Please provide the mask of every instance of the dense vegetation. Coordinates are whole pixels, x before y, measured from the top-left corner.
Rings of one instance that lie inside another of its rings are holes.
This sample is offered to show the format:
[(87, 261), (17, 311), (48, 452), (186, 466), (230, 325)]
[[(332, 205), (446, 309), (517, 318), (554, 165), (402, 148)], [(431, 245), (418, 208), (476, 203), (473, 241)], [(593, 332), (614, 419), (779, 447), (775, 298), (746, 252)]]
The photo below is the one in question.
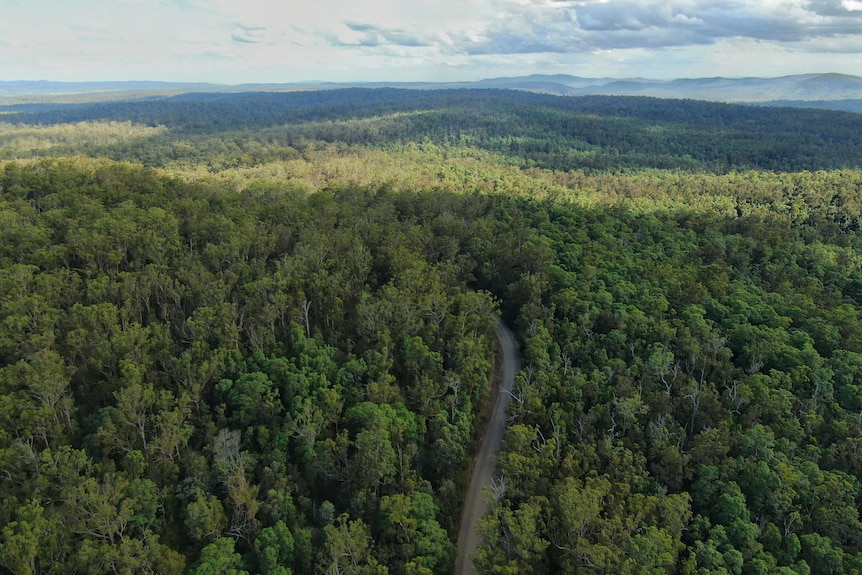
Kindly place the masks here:
[[(862, 165), (862, 115), (812, 109), (789, 111), (785, 109), (636, 97), (595, 97), (567, 98), (501, 90), (461, 90), (419, 91), (387, 89), (351, 89), (343, 90), (266, 94), (194, 94), (162, 99), (82, 105), (38, 105), (6, 107), (5, 121), (17, 124), (50, 124), (101, 121), (132, 122), (149, 126), (170, 126), (173, 136), (149, 141), (143, 146), (115, 145), (86, 147), (75, 151), (158, 166), (187, 157), (198, 164), (235, 146), (247, 153), (234, 155), (239, 162), (254, 164), (273, 157), (254, 156), (264, 148), (273, 154), (272, 144), (294, 146), (309, 139), (366, 145), (430, 141), (440, 145), (468, 145), (507, 156), (519, 165), (561, 170), (581, 169), (602, 170), (636, 167), (699, 169), (714, 171), (757, 169), (790, 171), (856, 167)], [(210, 136), (216, 131), (229, 133), (214, 142)], [(176, 140), (181, 133), (189, 142)]]
[(803, 129), (804, 112), (639, 99), (562, 99), (514, 93), (406, 95), (384, 91), (275, 96), (213, 97), (29, 111), (0, 129), (6, 162), (0, 165), (0, 494), (0, 573), (450, 573), (463, 488), (493, 373), (493, 313), (499, 312), (521, 339), (523, 357), (477, 565), (488, 573), (862, 573), (862, 326), (862, 172), (858, 168), (856, 116), (817, 111), (819, 124)]

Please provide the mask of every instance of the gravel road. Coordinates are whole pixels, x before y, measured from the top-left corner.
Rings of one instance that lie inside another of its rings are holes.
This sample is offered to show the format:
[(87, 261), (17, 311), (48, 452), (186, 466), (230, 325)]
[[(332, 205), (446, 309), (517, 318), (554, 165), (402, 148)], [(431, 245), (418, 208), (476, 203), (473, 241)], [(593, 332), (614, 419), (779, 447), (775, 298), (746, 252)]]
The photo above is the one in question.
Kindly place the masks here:
[(495, 460), (501, 446), (507, 422), (507, 409), (514, 383), (514, 375), (519, 370), (520, 359), (516, 342), (512, 333), (500, 320), (494, 331), (500, 345), (502, 363), (500, 387), (489, 422), (476, 457), (470, 484), (466, 496), (462, 514), (457, 545), (458, 553), (455, 565), (455, 575), (473, 575), (477, 573), (472, 564), (471, 556), (481, 542), (477, 533), (478, 521), (487, 511), (484, 492), (491, 482), (495, 466)]

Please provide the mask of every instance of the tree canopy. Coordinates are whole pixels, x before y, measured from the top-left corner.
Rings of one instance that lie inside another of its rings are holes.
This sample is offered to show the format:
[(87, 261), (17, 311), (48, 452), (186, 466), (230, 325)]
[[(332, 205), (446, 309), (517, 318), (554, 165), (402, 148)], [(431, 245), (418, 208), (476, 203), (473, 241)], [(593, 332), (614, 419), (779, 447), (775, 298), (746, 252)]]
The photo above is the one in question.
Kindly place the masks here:
[(862, 419), (862, 207), (855, 116), (821, 111), (779, 110), (625, 98), (570, 99), (496, 91), (430, 93), (360, 90), (282, 95), (211, 96), (45, 109), (3, 115), (0, 173), (0, 493), (0, 573), (451, 573), (463, 493), (493, 385), (495, 313), (517, 332), (523, 357), (475, 565), (492, 573), (862, 573), (860, 502)]

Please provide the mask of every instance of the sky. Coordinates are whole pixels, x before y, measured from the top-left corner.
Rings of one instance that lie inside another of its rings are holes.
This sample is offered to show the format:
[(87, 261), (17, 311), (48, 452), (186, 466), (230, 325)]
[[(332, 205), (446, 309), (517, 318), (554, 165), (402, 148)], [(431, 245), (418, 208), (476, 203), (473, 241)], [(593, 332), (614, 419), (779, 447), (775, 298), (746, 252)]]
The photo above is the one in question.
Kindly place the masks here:
[(107, 81), (150, 80), (230, 84), (317, 81), (464, 81), (538, 73), (621, 78), (771, 77), (803, 73), (832, 72), (862, 76), (862, 0), (222, 0), (0, 0), (0, 80)]

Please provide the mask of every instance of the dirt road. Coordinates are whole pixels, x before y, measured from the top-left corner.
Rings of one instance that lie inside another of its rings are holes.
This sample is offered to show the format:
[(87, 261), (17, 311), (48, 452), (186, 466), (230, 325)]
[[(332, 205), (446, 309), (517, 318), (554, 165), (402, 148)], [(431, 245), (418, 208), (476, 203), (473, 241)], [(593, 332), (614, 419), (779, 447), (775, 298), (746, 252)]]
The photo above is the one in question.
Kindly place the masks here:
[(457, 545), (458, 551), (455, 566), (455, 575), (476, 575), (470, 557), (480, 543), (477, 531), (478, 521), (487, 511), (483, 490), (490, 485), (495, 466), (495, 460), (503, 439), (507, 419), (506, 412), (514, 382), (514, 375), (518, 371), (520, 362), (517, 346), (513, 335), (500, 320), (495, 331), (501, 350), (501, 374), (500, 389), (484, 436), (474, 463), (474, 467), (462, 514)]

